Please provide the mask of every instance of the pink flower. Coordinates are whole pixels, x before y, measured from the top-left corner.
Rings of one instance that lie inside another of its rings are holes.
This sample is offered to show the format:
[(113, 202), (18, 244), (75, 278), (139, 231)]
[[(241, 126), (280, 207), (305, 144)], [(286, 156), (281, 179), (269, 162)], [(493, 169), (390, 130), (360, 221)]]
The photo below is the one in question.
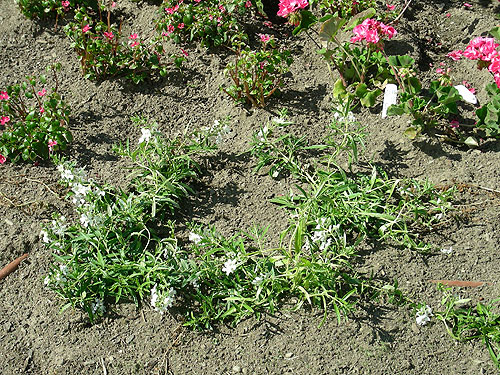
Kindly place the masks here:
[(458, 128), (459, 126), (459, 121), (455, 120), (451, 120), (453, 121), (450, 121), (450, 124), (451, 128)]
[(184, 56), (187, 57), (189, 56), (188, 52), (187, 52), (183, 49), (181, 47), (181, 51)]
[(0, 91), (0, 100), (8, 100), (9, 98), (9, 94), (8, 96), (7, 92), (3, 91)]
[(47, 92), (47, 91), (45, 88), (40, 91), (39, 90), (37, 94), (41, 97), (45, 96)]
[(45, 112), (43, 107), (40, 107), (39, 112), (40, 110), (40, 114), (43, 114)]
[(175, 27), (172, 25), (168, 25), (167, 28), (167, 32), (170, 33), (174, 32), (175, 31)]
[(67, 10), (68, 6), (69, 8), (70, 2), (67, 0), (63, 0), (61, 3), (62, 7), (63, 5), (64, 10)]
[(270, 28), (273, 28), (273, 23), (270, 21), (265, 21), (264, 20), (263, 25)]
[(252, 7), (252, 4), (250, 0), (247, 0), (245, 3), (245, 7), (248, 8)]
[(468, 3), (464, 3), (463, 6), (467, 8), (473, 7), (472, 6), (472, 5)]
[(393, 11), (395, 9), (395, 5), (386, 4), (386, 6), (389, 11)]
[(130, 33), (129, 39), (132, 40), (136, 40), (138, 38), (138, 34), (136, 33), (132, 33), (131, 35)]
[(265, 43), (270, 42), (268, 41), (272, 38), (269, 35), (265, 34), (258, 34), (258, 35), (260, 38), (261, 42), (265, 44)]
[(114, 38), (114, 34), (111, 32), (103, 32), (103, 35), (109, 39), (110, 40), (112, 40)]
[(180, 23), (180, 25), (179, 23), (177, 27), (179, 28), (177, 29), (182, 29), (186, 26), (185, 25), (184, 23)]
[(446, 55), (455, 61), (461, 60), (460, 59), (463, 53), (463, 51), (459, 50), (454, 50)]
[(492, 74), (499, 73), (500, 71), (500, 57), (497, 56), (497, 57), (492, 60), (490, 66), (489, 64), (488, 69)]
[(88, 24), (86, 25), (82, 28), (82, 32), (85, 33), (87, 33), (91, 28), (92, 27)]
[(359, 41), (364, 40), (368, 43), (377, 44), (380, 40), (379, 32), (382, 35), (387, 35), (388, 39), (390, 39), (396, 35), (397, 33), (395, 29), (380, 22), (373, 19), (365, 19), (361, 24), (354, 27), (353, 31), (356, 35), (350, 39), (351, 43)]
[(498, 88), (500, 88), (500, 73), (495, 73), (494, 76), (495, 83), (496, 83)]
[(451, 14), (450, 13), (446, 13), (445, 16), (445, 17), (450, 18), (451, 16)]
[(277, 15), (282, 17), (286, 17), (290, 14), (295, 12), (301, 9), (305, 8), (309, 5), (307, 0), (280, 0), (279, 5), (279, 9), (277, 13)]
[(8, 116), (2, 116), (0, 119), (0, 125), (4, 125), (8, 122), (10, 121), (10, 117)]
[(49, 151), (53, 151), (54, 146), (58, 145), (57, 144), (57, 141), (50, 139), (48, 143), (48, 145)]
[(0, 164), (4, 164), (6, 160), (6, 157), (0, 154)]
[(134, 42), (130, 42), (130, 47), (135, 47), (140, 45), (140, 42), (136, 41), (132, 41)]
[(436, 71), (437, 74), (443, 74), (444, 72), (445, 71), (441, 68), (437, 68)]
[(116, 7), (116, 3), (114, 0), (111, 5), (112, 8), (115, 8)]
[(221, 4), (220, 3), (218, 7), (219, 9), (222, 13), (223, 13), (227, 12), (226, 11), (225, 7)]

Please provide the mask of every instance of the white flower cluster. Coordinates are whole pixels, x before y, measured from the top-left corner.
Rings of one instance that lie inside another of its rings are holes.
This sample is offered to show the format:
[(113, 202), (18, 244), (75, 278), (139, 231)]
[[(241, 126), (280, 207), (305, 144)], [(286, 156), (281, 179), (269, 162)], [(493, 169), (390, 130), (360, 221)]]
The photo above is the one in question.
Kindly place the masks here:
[(429, 319), (433, 316), (432, 312), (432, 308), (427, 305), (426, 305), (424, 306), (423, 306), (417, 311), (416, 316), (416, 324), (422, 326), (427, 324), (431, 319)]
[(208, 127), (203, 127), (199, 130), (208, 137), (208, 141), (217, 145), (221, 144), (223, 141), (225, 136), (229, 134), (231, 130), (227, 123), (223, 122), (222, 123), (216, 119), (212, 125)]
[(189, 240), (195, 244), (199, 244), (202, 240), (202, 236), (193, 232), (190, 232), (189, 235)]
[(95, 302), (93, 302), (91, 306), (92, 312), (92, 314), (102, 315), (104, 315), (105, 311), (106, 311), (104, 303), (102, 299), (96, 298)]
[(266, 142), (265, 141), (265, 139), (267, 135), (269, 132), (269, 130), (267, 126), (265, 126), (257, 133), (257, 137), (260, 143)]
[(310, 248), (311, 242), (317, 245), (319, 250), (323, 251), (329, 248), (332, 242), (332, 238), (331, 237), (332, 231), (336, 230), (340, 227), (337, 225), (335, 226), (331, 225), (326, 228), (325, 227), (326, 222), (327, 218), (320, 218), (320, 219), (315, 228), (312, 235), (311, 240), (307, 239), (304, 245), (304, 250), (309, 250)]
[(68, 273), (68, 268), (65, 264), (60, 264), (59, 267), (60, 268), (59, 272), (52, 273), (53, 277), (52, 281), (50, 275), (46, 276), (44, 280), (44, 285), (47, 286), (53, 281), (56, 287), (58, 287), (62, 286), (66, 283), (67, 279), (66, 277)]
[(222, 271), (225, 272), (227, 276), (234, 272), (239, 265), (238, 260), (237, 258), (231, 258), (233, 259), (228, 259), (224, 264), (222, 268)]
[(142, 134), (138, 142), (140, 144), (146, 142), (144, 143), (148, 143), (150, 140), (152, 136), (151, 130), (146, 128), (141, 128), (141, 132)]
[(333, 115), (336, 121), (343, 124), (349, 124), (354, 123), (357, 121), (354, 115), (351, 111), (348, 111), (346, 115), (344, 108), (342, 106), (338, 106), (335, 111)]
[(151, 291), (151, 305), (154, 309), (162, 314), (170, 308), (173, 304), (176, 293), (175, 289), (171, 287), (168, 291), (159, 293), (157, 289), (157, 284), (155, 284)]

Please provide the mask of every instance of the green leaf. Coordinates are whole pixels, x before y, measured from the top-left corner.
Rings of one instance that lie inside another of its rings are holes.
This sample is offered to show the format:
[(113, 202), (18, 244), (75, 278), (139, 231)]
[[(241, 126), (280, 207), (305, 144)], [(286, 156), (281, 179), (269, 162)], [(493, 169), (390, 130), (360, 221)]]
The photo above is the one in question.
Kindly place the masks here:
[(293, 35), (298, 35), (301, 31), (306, 30), (312, 25), (316, 23), (317, 19), (312, 12), (305, 10), (301, 12), (301, 20), (299, 26), (296, 27), (293, 31)]
[(381, 95), (382, 91), (379, 89), (375, 89), (377, 90), (370, 91), (366, 93), (364, 97), (360, 99), (361, 104), (366, 107), (370, 107), (374, 106), (376, 101), (377, 97)]
[(345, 19), (338, 17), (333, 17), (335, 18), (330, 18), (330, 19), (323, 23), (320, 29), (319, 36), (321, 40), (329, 41), (333, 39), (338, 32), (345, 23), (346, 21)]
[(417, 94), (421, 91), (422, 87), (421, 83), (419, 79), (415, 77), (410, 77), (408, 80), (408, 89), (409, 93), (413, 94)]
[(418, 131), (415, 127), (409, 127), (404, 131), (404, 135), (408, 137), (409, 139), (414, 140), (417, 136), (419, 132)]
[(387, 115), (390, 116), (398, 115), (399, 116), (404, 114), (405, 112), (404, 108), (401, 107), (397, 105), (392, 105), (388, 107), (387, 111)]
[(333, 90), (333, 97), (336, 99), (338, 99), (346, 97), (347, 93), (346, 88), (343, 83), (341, 79), (339, 79), (335, 82)]
[(496, 26), (490, 30), (489, 33), (491, 35), (499, 41), (500, 39), (500, 27), (498, 26)]
[(350, 29), (352, 29), (356, 26), (362, 23), (365, 19), (373, 17), (376, 13), (376, 10), (373, 8), (369, 8), (359, 13), (350, 19), (349, 23), (347, 24), (346, 29), (352, 30)]

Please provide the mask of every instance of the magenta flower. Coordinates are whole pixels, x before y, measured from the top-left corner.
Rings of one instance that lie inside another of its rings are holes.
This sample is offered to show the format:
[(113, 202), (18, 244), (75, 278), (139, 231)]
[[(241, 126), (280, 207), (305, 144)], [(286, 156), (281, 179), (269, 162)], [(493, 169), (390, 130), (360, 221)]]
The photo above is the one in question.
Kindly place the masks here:
[(265, 34), (258, 34), (259, 38), (260, 36), (260, 41), (265, 44), (268, 43), (271, 38), (269, 35)]
[(103, 32), (103, 35), (109, 39), (110, 40), (112, 40), (114, 38), (114, 34), (111, 32)]
[(453, 121), (450, 121), (450, 124), (451, 128), (458, 128), (459, 126), (459, 121), (455, 120), (451, 120)]
[(350, 39), (351, 43), (358, 42), (356, 41), (366, 40), (367, 43), (378, 44), (380, 40), (380, 35), (386, 35), (390, 39), (395, 36), (397, 32), (392, 26), (388, 26), (380, 22), (373, 19), (365, 19), (361, 24), (354, 27), (353, 31), (356, 35)]
[(41, 106), (39, 110), (41, 115), (42, 114), (45, 112), (45, 111), (43, 107)]
[(393, 11), (394, 10), (396, 6), (394, 5), (386, 4), (386, 6), (389, 11)]
[(188, 52), (187, 52), (183, 49), (181, 47), (181, 51), (184, 56), (187, 57), (189, 56)]
[(245, 8), (249, 8), (252, 7), (252, 4), (250, 0), (247, 0), (245, 3)]
[(132, 33), (129, 37), (130, 40), (136, 40), (138, 38), (138, 34), (136, 33)]
[(57, 144), (57, 141), (50, 139), (48, 143), (48, 145), (49, 151), (53, 151), (54, 146), (58, 145)]
[(472, 5), (468, 3), (464, 3), (463, 6), (467, 8), (471, 8), (472, 6)]
[(175, 27), (172, 25), (168, 25), (167, 28), (167, 32), (170, 33), (174, 32), (175, 31)]
[(70, 2), (67, 0), (63, 0), (61, 3), (62, 7), (63, 5), (64, 10), (68, 10), (69, 5), (70, 7)]
[(91, 28), (92, 27), (88, 24), (86, 25), (82, 28), (82, 32), (85, 33), (87, 33)]
[(282, 17), (286, 17), (290, 14), (295, 12), (301, 9), (305, 8), (309, 5), (307, 0), (280, 0), (279, 5), (279, 9), (277, 13), (278, 16)]
[(6, 157), (0, 154), (0, 164), (4, 164), (6, 160)]
[(0, 119), (0, 125), (4, 125), (8, 122), (10, 121), (10, 117), (8, 116), (2, 116)]
[(47, 92), (47, 91), (45, 88), (40, 91), (39, 90), (37, 94), (41, 97), (45, 96)]
[(3, 91), (0, 91), (0, 100), (8, 100), (9, 98), (9, 94), (8, 96), (7, 92)]
[(186, 26), (185, 25), (184, 23), (180, 23), (179, 25), (178, 23), (178, 29), (182, 29)]
[(455, 61), (461, 60), (460, 59), (463, 53), (463, 51), (459, 50), (454, 50), (446, 55)]

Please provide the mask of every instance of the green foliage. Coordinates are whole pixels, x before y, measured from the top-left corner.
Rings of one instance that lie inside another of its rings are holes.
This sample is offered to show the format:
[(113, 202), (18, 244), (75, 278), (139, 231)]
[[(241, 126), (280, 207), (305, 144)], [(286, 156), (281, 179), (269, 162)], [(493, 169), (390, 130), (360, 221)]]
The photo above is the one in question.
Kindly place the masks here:
[(444, 323), (448, 332), (455, 340), (462, 341), (481, 340), (486, 347), (496, 367), (500, 370), (500, 314), (493, 312), (498, 311), (500, 299), (495, 300), (487, 305), (479, 302), (474, 306), (466, 306), (470, 303), (470, 299), (460, 299), (450, 294), (451, 288), (446, 288), (444, 297), (441, 302), (445, 309), (444, 311), (435, 313), (436, 318)]
[[(25, 160), (47, 159), (52, 152), (65, 149), (72, 140), (72, 136), (67, 127), (69, 120), (70, 109), (64, 102), (58, 92), (58, 84), (56, 71), (60, 69), (60, 65), (54, 65), (47, 68), (47, 71), (53, 75), (53, 83), (55, 87), (47, 91), (47, 79), (45, 75), (38, 77), (26, 77), (25, 81), (20, 84), (9, 86), (2, 93), (3, 98), (0, 102), (0, 116), (2, 123), (0, 133), (0, 154), (14, 162), (20, 159)], [(49, 148), (49, 141), (52, 145)]]
[(286, 50), (281, 51), (275, 48), (274, 39), (262, 43), (262, 47), (260, 51), (254, 51), (240, 42), (235, 42), (236, 61), (228, 64), (223, 72), (232, 79), (233, 84), (229, 87), (222, 90), (237, 102), (245, 102), (255, 107), (264, 107), (268, 98), (279, 93), (279, 88), (283, 86), (282, 76), (288, 72), (288, 68), (293, 61), (290, 52)]
[(69, 0), (69, 5), (65, 8), (61, 0), (16, 0), (16, 2), (19, 6), (21, 11), (26, 17), (31, 19), (36, 18), (42, 19), (51, 16), (55, 14), (59, 17), (64, 17), (70, 9), (75, 9), (79, 7), (87, 8), (98, 9), (100, 1), (98, 0)]
[(156, 22), (156, 26), (159, 32), (178, 43), (196, 41), (201, 41), (202, 44), (208, 47), (229, 44), (233, 36), (241, 32), (241, 27), (237, 19), (238, 15), (244, 14), (246, 10), (245, 1), (241, 0), (226, 0), (222, 1), (209, 0), (197, 1), (189, 0), (185, 1), (169, 0), (163, 3), (160, 12), (159, 18)]
[(476, 114), (479, 120), (477, 123), (477, 126), (485, 131), (487, 136), (498, 138), (500, 137), (500, 90), (496, 84), (491, 83), (486, 86), (486, 89), (490, 97), (489, 102), (476, 110)]
[(162, 38), (142, 39), (136, 34), (129, 35), (127, 41), (122, 41), (121, 26), (117, 27), (109, 23), (109, 15), (112, 10), (108, 9), (108, 22), (96, 21), (95, 17), (91, 17), (84, 8), (80, 8), (76, 13), (73, 21), (68, 23), (64, 29), (71, 42), (71, 46), (75, 49), (79, 57), (83, 74), (86, 78), (94, 80), (122, 76), (136, 83), (141, 82), (154, 71), (158, 71), (161, 76), (166, 75), (170, 67), (175, 64), (179, 69), (185, 58), (181, 56), (172, 55), (168, 57), (165, 53)]

